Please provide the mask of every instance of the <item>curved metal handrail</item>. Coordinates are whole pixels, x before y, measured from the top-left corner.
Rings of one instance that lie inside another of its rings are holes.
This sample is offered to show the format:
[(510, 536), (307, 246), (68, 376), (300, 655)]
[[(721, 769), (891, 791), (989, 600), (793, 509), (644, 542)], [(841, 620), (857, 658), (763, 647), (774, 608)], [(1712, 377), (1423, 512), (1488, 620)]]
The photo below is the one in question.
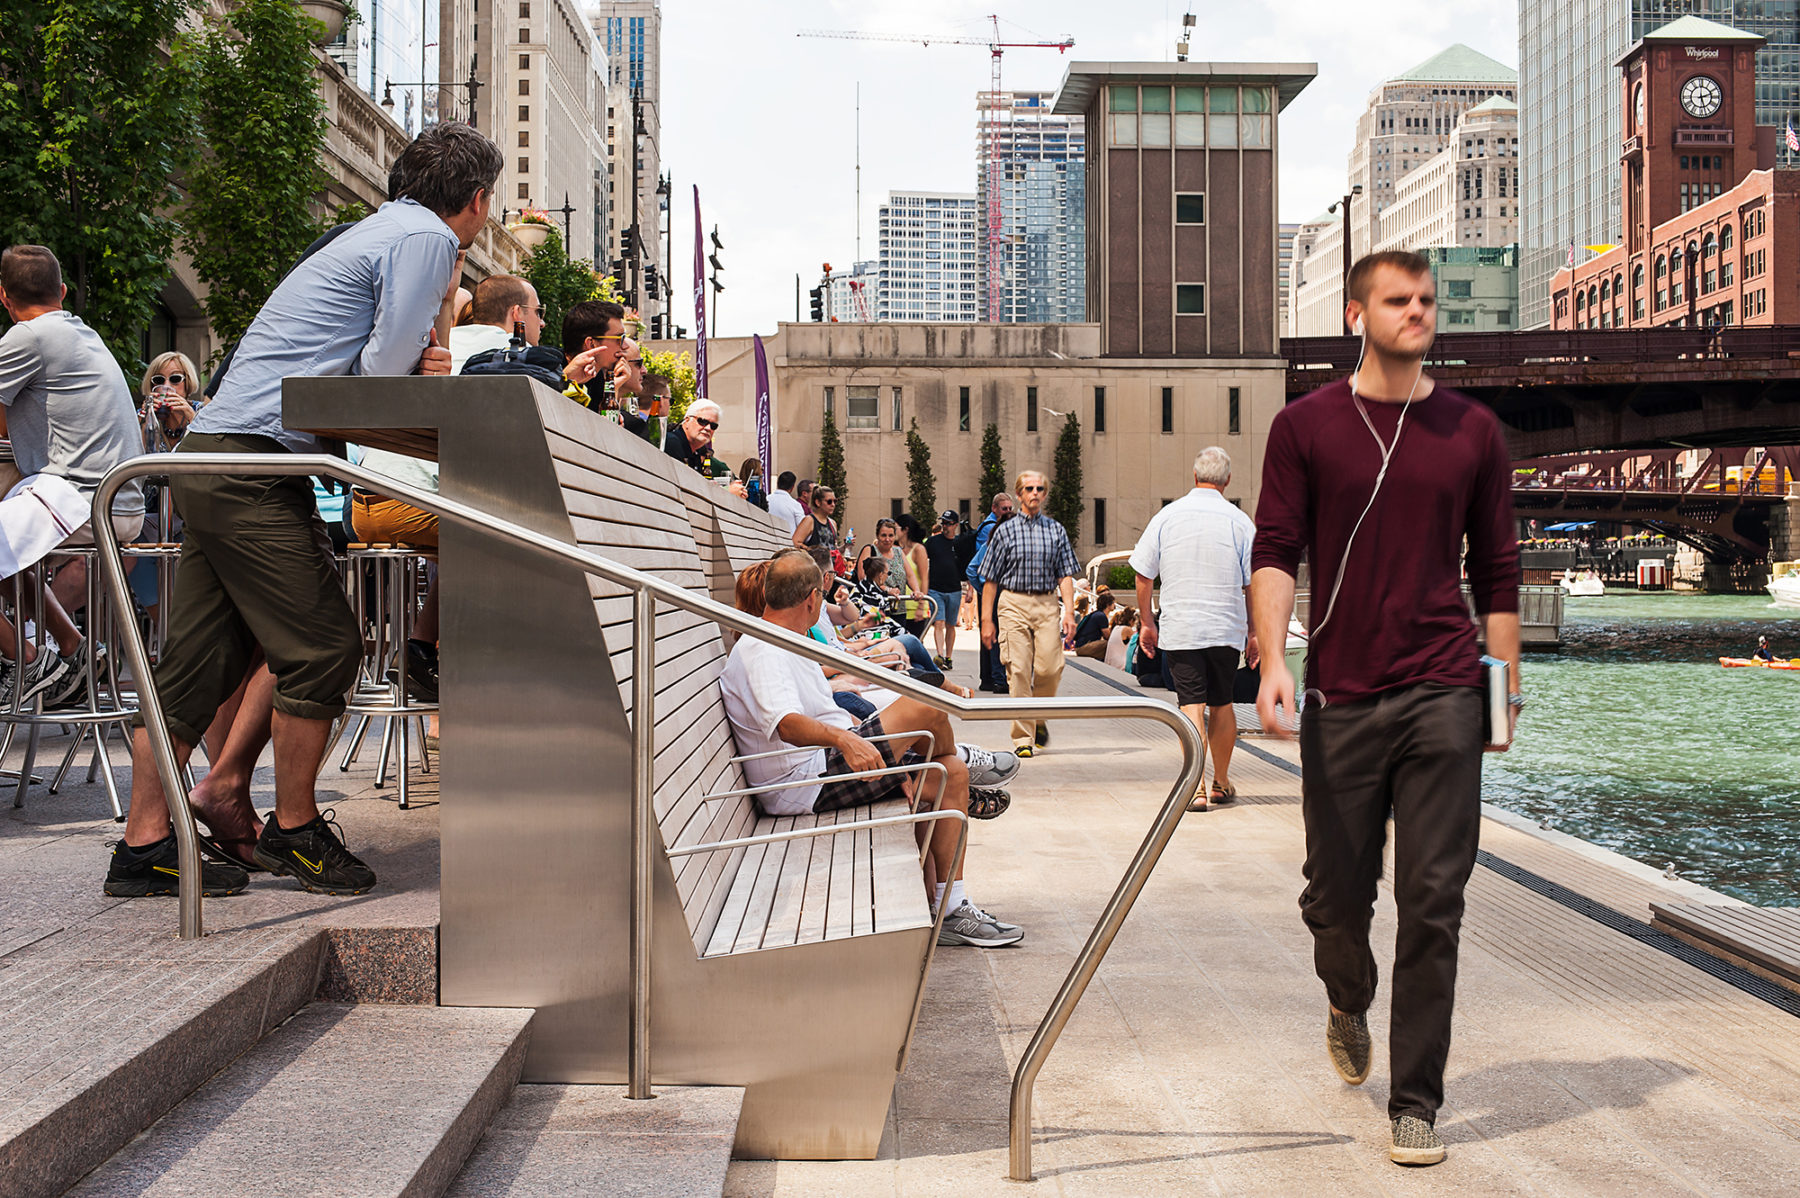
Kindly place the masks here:
[[(238, 473), (253, 476), (324, 476), (364, 487), (462, 526), (576, 567), (632, 591), (637, 599), (634, 620), (633, 732), (634, 757), (632, 960), (634, 972), (631, 1085), (633, 1096), (648, 1097), (648, 950), (653, 810), (645, 761), (652, 732), (649, 714), (654, 674), (654, 603), (659, 601), (966, 719), (1143, 718), (1163, 723), (1175, 733), (1183, 751), (1182, 772), (1021, 1058), (1011, 1089), (1011, 1175), (1018, 1180), (1031, 1179), (1030, 1111), (1034, 1081), (1200, 784), (1203, 762), (1200, 737), (1192, 722), (1165, 701), (1131, 698), (965, 699), (835, 650), (693, 591), (471, 506), (327, 455), (174, 453), (133, 458), (112, 468), (100, 481), (91, 504), (98, 556), (116, 611), (130, 612), (133, 604), (110, 519), (113, 498), (122, 484), (136, 477)], [(199, 847), (187, 790), (177, 764), (142, 634), (135, 620), (121, 620), (123, 637), (159, 776), (170, 807), (178, 849), (180, 933), (185, 940), (202, 936)]]

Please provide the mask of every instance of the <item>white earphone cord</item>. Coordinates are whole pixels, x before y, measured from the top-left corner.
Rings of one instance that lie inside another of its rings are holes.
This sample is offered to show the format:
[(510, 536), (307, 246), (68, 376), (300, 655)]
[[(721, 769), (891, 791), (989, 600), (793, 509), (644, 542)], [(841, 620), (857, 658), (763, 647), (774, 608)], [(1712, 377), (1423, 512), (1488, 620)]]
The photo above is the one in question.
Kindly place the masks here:
[(1360, 369), (1366, 353), (1367, 339), (1364, 332), (1358, 361), (1349, 383), (1353, 404), (1381, 451), (1381, 462), (1370, 497), (1354, 524), (1333, 579), (1333, 585), (1324, 615), (1310, 631), (1309, 640), (1315, 639), (1331, 619), (1344, 578), (1344, 574), (1357, 534), (1379, 495), (1391, 462), (1404, 430), (1405, 420), (1422, 376), (1423, 361), (1402, 407), (1392, 444), (1383, 442), (1363, 406), (1357, 390)]

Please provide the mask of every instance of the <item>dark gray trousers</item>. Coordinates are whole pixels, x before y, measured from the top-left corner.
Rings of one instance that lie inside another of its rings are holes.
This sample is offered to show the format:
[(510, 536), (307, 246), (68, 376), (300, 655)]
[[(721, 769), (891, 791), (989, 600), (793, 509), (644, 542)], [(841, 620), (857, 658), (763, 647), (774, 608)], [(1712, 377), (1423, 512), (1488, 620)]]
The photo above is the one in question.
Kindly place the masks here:
[(1443, 1099), (1443, 1073), (1449, 1049), (1464, 889), (1477, 858), (1483, 737), (1478, 690), (1423, 683), (1357, 703), (1310, 706), (1304, 712), (1300, 737), (1306, 854), (1301, 910), (1315, 942), (1315, 967), (1333, 1007), (1353, 1014), (1371, 1007), (1378, 980), (1369, 933), (1390, 815), (1396, 828), (1394, 889), (1398, 914), (1390, 1035), (1390, 1119), (1409, 1114), (1433, 1122)]

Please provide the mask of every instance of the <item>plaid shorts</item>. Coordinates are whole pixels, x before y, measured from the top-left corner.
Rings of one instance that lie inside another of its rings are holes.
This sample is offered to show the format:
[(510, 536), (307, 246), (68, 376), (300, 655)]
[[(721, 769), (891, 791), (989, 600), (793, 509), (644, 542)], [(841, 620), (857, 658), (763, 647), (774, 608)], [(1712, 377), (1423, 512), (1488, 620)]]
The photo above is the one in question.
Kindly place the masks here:
[[(830, 782), (831, 776), (857, 772), (851, 769), (837, 748), (828, 749), (823, 784), (813, 805), (814, 812), (820, 813), (869, 804), (892, 798), (905, 798), (902, 787), (909, 775), (889, 775)], [(892, 750), (892, 742), (876, 741), (873, 746), (881, 755), (885, 767), (918, 763), (924, 760), (919, 753), (909, 750), (902, 754), (897, 763)], [(868, 739), (885, 735), (879, 712), (864, 721), (855, 729), (856, 735)]]

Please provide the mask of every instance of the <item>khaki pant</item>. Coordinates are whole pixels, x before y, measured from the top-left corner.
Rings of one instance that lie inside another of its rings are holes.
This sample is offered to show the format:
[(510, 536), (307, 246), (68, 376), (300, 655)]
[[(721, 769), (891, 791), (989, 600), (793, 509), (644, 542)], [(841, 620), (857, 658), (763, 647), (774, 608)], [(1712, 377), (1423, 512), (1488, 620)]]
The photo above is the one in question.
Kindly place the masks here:
[(396, 500), (359, 493), (353, 495), (352, 506), (353, 525), (357, 538), (366, 543), (396, 543), (410, 547), (436, 549), (438, 544), (439, 517)]
[[(1051, 697), (1057, 693), (1064, 664), (1060, 605), (1055, 593), (1036, 595), (1002, 591), (996, 604), (997, 645), (1006, 673), (1011, 697)], [(1033, 744), (1040, 721), (1014, 721), (1011, 734), (1016, 747)]]

